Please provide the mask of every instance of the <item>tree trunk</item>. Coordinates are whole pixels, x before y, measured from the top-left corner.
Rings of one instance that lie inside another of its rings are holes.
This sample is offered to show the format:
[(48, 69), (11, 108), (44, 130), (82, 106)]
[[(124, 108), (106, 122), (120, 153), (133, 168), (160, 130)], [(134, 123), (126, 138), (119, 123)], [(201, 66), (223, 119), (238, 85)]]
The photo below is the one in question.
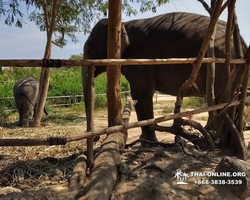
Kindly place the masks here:
[[(43, 66), (41, 73), (40, 79), (39, 90), (38, 99), (37, 110), (35, 118), (33, 122), (33, 126), (40, 126), (40, 123), (42, 118), (43, 112), (43, 108), (44, 108), (48, 90), (49, 84), (49, 73), (50, 73), (48, 66)], [(55, 26), (55, 22), (58, 11), (58, 0), (53, 0), (53, 4), (51, 20), (49, 23), (49, 18), (48, 9), (47, 5), (46, 0), (44, 0), (43, 3), (44, 18), (45, 18), (47, 33), (47, 41), (44, 55), (44, 59), (50, 59), (51, 55), (51, 44), (53, 31)]]
[(83, 190), (78, 194), (78, 200), (109, 200), (112, 193), (116, 182), (118, 177), (118, 167), (121, 162), (120, 154), (120, 150), (121, 146), (125, 143), (125, 134), (119, 131), (108, 135), (101, 147), (97, 155), (96, 156), (91, 169), (91, 174), (88, 182), (85, 186)]

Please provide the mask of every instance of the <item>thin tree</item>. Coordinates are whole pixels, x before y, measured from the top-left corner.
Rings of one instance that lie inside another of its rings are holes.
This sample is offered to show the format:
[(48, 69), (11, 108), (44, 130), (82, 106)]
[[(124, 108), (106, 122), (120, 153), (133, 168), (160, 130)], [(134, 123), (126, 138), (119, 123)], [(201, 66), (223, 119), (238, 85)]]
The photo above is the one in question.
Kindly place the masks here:
[[(49, 75), (50, 71), (48, 67), (47, 69), (46, 62), (46, 60), (51, 58), (51, 49), (52, 35), (55, 27), (55, 23), (59, 8), (59, 0), (53, 0), (52, 10), (48, 9), (49, 8), (46, 0), (42, 0), (41, 2), (44, 14), (44, 20), (46, 25), (47, 41), (45, 49), (44, 58), (45, 61), (43, 67), (41, 71), (40, 81), (38, 98), (39, 98), (38, 104), (37, 107), (37, 112), (35, 118), (33, 122), (33, 126), (40, 126), (40, 124), (43, 112), (43, 108), (44, 108), (47, 95), (47, 93), (49, 85)], [(50, 19), (49, 15), (50, 16), (52, 17)]]

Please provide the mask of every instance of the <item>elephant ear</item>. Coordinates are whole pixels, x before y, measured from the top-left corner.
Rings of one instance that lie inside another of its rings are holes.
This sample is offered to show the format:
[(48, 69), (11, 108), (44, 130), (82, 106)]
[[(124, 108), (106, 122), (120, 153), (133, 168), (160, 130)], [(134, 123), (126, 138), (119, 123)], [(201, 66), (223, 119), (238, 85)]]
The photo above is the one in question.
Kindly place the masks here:
[(121, 29), (121, 55), (123, 54), (126, 49), (129, 45), (130, 44), (128, 34), (127, 36), (127, 32), (124, 25), (123, 24), (122, 22)]

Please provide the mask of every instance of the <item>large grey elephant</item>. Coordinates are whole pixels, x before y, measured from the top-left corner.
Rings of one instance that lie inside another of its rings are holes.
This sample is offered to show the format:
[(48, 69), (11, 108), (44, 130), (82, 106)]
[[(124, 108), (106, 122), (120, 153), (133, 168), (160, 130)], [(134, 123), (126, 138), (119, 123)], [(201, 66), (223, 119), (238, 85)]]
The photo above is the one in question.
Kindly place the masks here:
[[(144, 59), (167, 58), (183, 58), (196, 57), (200, 49), (210, 21), (209, 17), (196, 14), (179, 12), (161, 15), (151, 18), (130, 21), (123, 23), (121, 37), (122, 35), (121, 56), (124, 59)], [(139, 101), (135, 106), (137, 116), (139, 121), (149, 119), (154, 117), (152, 96), (156, 90), (168, 94), (176, 96), (182, 84), (187, 80), (191, 73), (192, 68), (192, 64), (171, 64), (169, 65), (154, 65), (122, 66), (121, 70), (123, 74), (130, 83), (131, 93), (133, 99)], [(94, 27), (89, 37), (84, 46), (84, 58), (89, 59), (103, 59), (107, 58), (107, 43), (108, 19), (101, 19)], [(226, 22), (218, 20), (215, 42), (215, 56), (221, 58), (225, 57), (224, 38), (226, 26)], [(185, 94), (187, 96), (195, 96), (204, 97), (206, 90), (206, 65), (200, 68), (200, 72), (196, 82), (198, 89), (192, 86)], [(156, 140), (155, 132), (149, 129), (149, 125), (142, 127), (142, 133), (141, 137), (152, 141)], [(216, 73), (220, 76), (216, 76), (215, 85), (219, 86), (223, 81), (223, 68), (218, 64), (216, 68)], [(82, 74), (85, 103), (87, 98), (86, 90), (87, 84), (87, 67), (82, 67)], [(106, 70), (106, 66), (96, 66), (95, 77)], [(215, 87), (215, 93), (218, 93), (219, 87)], [(127, 36), (129, 39), (123, 38)]]
[[(28, 76), (23, 79), (18, 81), (14, 86), (13, 89), (13, 93), (15, 101), (19, 114), (19, 122), (21, 127), (25, 127), (29, 126), (29, 118), (33, 109), (34, 109), (33, 115), (33, 119), (36, 113), (37, 102), (38, 98), (39, 86), (39, 81), (36, 79), (30, 76)], [(44, 107), (44, 111), (47, 116), (48, 114), (45, 108)], [(49, 90), (52, 89), (51, 85), (50, 87), (49, 85)]]

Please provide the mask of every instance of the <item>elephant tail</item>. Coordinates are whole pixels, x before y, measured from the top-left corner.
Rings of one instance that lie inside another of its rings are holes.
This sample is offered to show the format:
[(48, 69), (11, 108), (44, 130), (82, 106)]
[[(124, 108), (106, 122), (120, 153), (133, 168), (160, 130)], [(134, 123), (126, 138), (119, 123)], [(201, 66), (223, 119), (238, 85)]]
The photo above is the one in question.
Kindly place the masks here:
[(26, 97), (30, 103), (31, 103), (34, 108), (36, 103), (33, 103), (30, 98), (26, 96)]

